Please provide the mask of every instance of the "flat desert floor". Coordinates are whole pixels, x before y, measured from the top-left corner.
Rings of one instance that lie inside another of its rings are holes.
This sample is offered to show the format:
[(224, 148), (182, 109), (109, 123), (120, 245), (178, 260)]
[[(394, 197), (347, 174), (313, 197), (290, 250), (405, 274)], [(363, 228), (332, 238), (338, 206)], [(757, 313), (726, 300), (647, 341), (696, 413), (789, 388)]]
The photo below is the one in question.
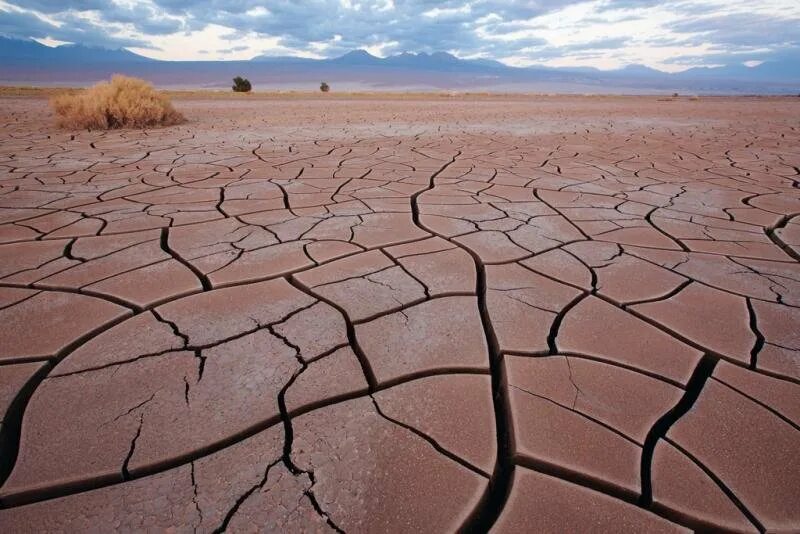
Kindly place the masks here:
[(337, 97), (179, 98), (176, 104), (190, 122), (169, 129), (105, 131), (58, 131), (43, 98), (5, 97), (0, 103), (0, 398), (2, 425), (0, 531), (153, 531), (542, 532), (723, 530), (739, 532), (800, 531), (800, 99), (608, 97)]

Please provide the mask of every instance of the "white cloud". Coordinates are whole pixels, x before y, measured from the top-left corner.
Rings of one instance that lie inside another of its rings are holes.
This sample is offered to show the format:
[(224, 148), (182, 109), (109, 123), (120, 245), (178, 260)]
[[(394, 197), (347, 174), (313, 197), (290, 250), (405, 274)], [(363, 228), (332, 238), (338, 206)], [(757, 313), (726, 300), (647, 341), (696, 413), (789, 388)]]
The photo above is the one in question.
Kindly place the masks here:
[[(605, 69), (619, 68), (631, 64), (642, 64), (665, 71), (675, 72), (707, 63), (704, 58), (734, 52), (708, 39), (703, 39), (704, 32), (683, 32), (672, 29), (680, 22), (747, 12), (777, 15), (784, 7), (792, 13), (800, 12), (800, 1), (790, 8), (784, 1), (758, 3), (757, 7), (745, 2), (722, 2), (708, 0), (703, 7), (711, 11), (700, 15), (694, 12), (700, 4), (680, 1), (633, 8), (613, 9), (613, 3), (606, 0), (595, 0), (576, 4), (536, 17), (510, 24), (498, 24), (494, 19), (477, 27), (476, 32), (481, 40), (500, 42), (508, 49), (514, 49), (514, 45), (532, 39), (544, 41), (541, 45), (516, 48), (513, 53), (501, 58), (504, 62), (517, 66), (540, 64), (551, 66), (587, 66)], [(694, 58), (692, 62), (674, 63), (674, 58), (688, 56)], [(602, 42), (616, 42), (613, 46), (603, 47)], [(561, 50), (561, 54), (553, 58), (552, 50)], [(749, 54), (757, 49), (748, 49)]]
[[(209, 24), (201, 30), (151, 37), (155, 50), (131, 48), (136, 53), (156, 59), (175, 60), (247, 60), (268, 50), (291, 55), (295, 51), (281, 46), (279, 37), (265, 37), (254, 33), (236, 34), (235, 29), (213, 24)], [(231, 38), (235, 34), (235, 39)]]
[(436, 7), (422, 13), (423, 17), (436, 18), (443, 18), (458, 15), (463, 15), (471, 13), (471, 4), (466, 4), (457, 8), (440, 8)]
[(384, 42), (363, 47), (367, 52), (374, 56), (381, 57), (385, 57), (387, 49), (392, 49), (397, 47), (399, 43), (396, 41), (392, 41), (388, 42)]
[(257, 6), (250, 9), (245, 12), (246, 15), (252, 17), (260, 17), (268, 15), (270, 13), (265, 7), (261, 6)]
[(68, 41), (62, 41), (54, 39), (48, 38), (35, 38), (34, 40), (46, 46), (54, 47), (66, 44), (72, 44)]

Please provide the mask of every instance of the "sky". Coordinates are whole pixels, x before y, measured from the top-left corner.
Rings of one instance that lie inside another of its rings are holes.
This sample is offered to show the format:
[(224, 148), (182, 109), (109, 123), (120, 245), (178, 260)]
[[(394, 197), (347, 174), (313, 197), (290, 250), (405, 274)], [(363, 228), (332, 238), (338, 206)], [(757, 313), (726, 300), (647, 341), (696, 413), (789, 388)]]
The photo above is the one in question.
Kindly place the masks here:
[(673, 73), (690, 67), (741, 64), (753, 66), (763, 62), (800, 58), (800, 0), (683, 0), (658, 2), (649, 0), (432, 1), (424, 0), (281, 0), (275, 1), (217, 0), (0, 0), (0, 36), (33, 39), (45, 44), (77, 43), (110, 48), (125, 48), (149, 57), (170, 60), (219, 60), (248, 59), (258, 55), (315, 57), (334, 57), (359, 48), (381, 57), (404, 52), (449, 52), (461, 58), (485, 58), (498, 60), (510, 65), (589, 66), (608, 70), (638, 63)]

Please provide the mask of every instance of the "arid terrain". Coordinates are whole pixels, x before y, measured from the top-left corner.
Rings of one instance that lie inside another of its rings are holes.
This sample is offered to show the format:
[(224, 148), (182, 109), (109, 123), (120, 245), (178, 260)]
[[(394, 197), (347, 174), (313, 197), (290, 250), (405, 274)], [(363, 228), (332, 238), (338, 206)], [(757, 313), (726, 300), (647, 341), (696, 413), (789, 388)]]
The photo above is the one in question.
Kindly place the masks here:
[(800, 98), (713, 98), (381, 95), (258, 95), (225, 98), (185, 93), (174, 101), (189, 122), (160, 130), (57, 130), (45, 98), (6, 91), (0, 101), (0, 332), (0, 531), (159, 531), (534, 532), (800, 531)]

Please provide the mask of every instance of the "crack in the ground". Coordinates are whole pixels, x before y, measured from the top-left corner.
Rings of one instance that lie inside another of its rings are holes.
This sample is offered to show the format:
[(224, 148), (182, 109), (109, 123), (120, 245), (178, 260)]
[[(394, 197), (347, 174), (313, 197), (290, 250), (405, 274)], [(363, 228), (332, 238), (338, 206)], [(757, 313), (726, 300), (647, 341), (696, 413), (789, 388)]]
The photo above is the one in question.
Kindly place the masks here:
[(383, 411), (374, 395), (370, 394), (369, 396), (378, 415), (390, 422), (414, 434), (427, 442), (439, 453), (465, 468), (483, 477), (488, 479), (490, 475), (478, 467), (472, 464), (444, 447), (433, 437), (411, 425), (405, 423), (389, 416)]
[[(408, 319), (404, 309), (437, 297), (460, 293), (431, 296), (429, 288), (396, 259), (390, 260), (424, 288), (424, 297), (399, 307), (353, 322), (342, 307), (315, 294), (285, 272), (265, 279), (285, 277), (297, 289), (314, 298), (314, 305), (322, 300), (344, 316), (348, 343), (336, 347), (351, 346), (366, 378), (368, 389), (320, 401), (287, 411), (284, 394), (311, 362), (332, 352), (311, 359), (301, 357), (299, 348), (272, 328), (283, 320), (268, 324), (207, 346), (193, 347), (174, 322), (166, 321), (154, 311), (158, 320), (169, 325), (184, 347), (146, 355), (110, 365), (52, 376), (63, 377), (189, 349), (197, 360), (198, 381), (203, 377), (205, 359), (202, 350), (266, 328), (293, 350), (300, 367), (279, 393), (280, 418), (262, 422), (203, 449), (151, 468), (128, 472), (143, 427), (144, 411), (141, 409), (153, 396), (117, 417), (139, 412), (138, 427), (122, 467), (122, 483), (190, 462), (194, 507), (202, 522), (193, 462), (280, 422), (285, 426), (284, 455), (266, 468), (260, 483), (255, 484), (236, 500), (217, 531), (225, 530), (247, 497), (265, 488), (272, 468), (282, 462), (293, 475), (309, 479), (304, 495), (331, 529), (342, 531), (320, 505), (313, 489), (317, 483), (313, 470), (301, 470), (292, 460), (293, 418), (325, 406), (369, 396), (380, 416), (426, 440), (436, 450), (464, 467), (490, 478), (489, 488), (464, 525), (463, 530), (488, 531), (503, 511), (515, 465), (511, 457), (508, 387), (503, 376), (503, 358), (487, 311), (486, 265), (495, 263), (490, 254), (476, 252), (429, 228), (420, 219), (425, 219), (424, 201), (455, 205), (463, 200), (469, 206), (488, 206), (526, 224), (535, 218), (504, 207), (523, 198), (513, 188), (521, 184), (531, 192), (532, 199), (544, 204), (593, 243), (613, 242), (615, 231), (654, 230), (681, 248), (683, 258), (660, 266), (683, 277), (681, 282), (666, 293), (622, 304), (604, 295), (596, 272), (605, 265), (591, 266), (563, 246), (571, 240), (555, 240), (558, 244), (525, 258), (532, 258), (550, 250), (563, 250), (586, 267), (591, 277), (591, 290), (558, 279), (558, 276), (542, 275), (560, 283), (580, 290), (580, 294), (556, 314), (547, 337), (547, 353), (535, 357), (561, 356), (557, 346), (559, 327), (569, 311), (590, 294), (631, 314), (672, 337), (704, 353), (679, 402), (659, 418), (647, 434), (641, 459), (641, 495), (639, 498), (579, 473), (528, 459), (519, 463), (648, 508), (665, 518), (693, 528), (704, 528), (662, 509), (654, 509), (650, 471), (655, 445), (663, 440), (671, 443), (666, 433), (686, 413), (691, 409), (721, 356), (630, 308), (637, 304), (666, 301), (693, 283), (715, 287), (676, 270), (692, 259), (697, 240), (686, 236), (698, 231), (697, 238), (712, 243), (726, 243), (725, 248), (746, 257), (773, 256), (778, 253), (749, 248), (751, 228), (764, 233), (769, 240), (751, 240), (778, 248), (790, 256), (782, 262), (793, 266), (799, 259), (796, 247), (786, 245), (781, 232), (795, 216), (781, 201), (786, 192), (797, 188), (799, 181), (788, 177), (800, 175), (800, 170), (775, 152), (773, 145), (757, 148), (761, 142), (772, 142), (746, 132), (737, 140), (739, 148), (731, 147), (722, 154), (712, 154), (713, 141), (694, 152), (680, 145), (672, 148), (671, 160), (649, 160), (635, 147), (642, 144), (646, 150), (654, 145), (648, 137), (657, 137), (655, 126), (640, 135), (626, 135), (624, 142), (609, 152), (584, 149), (593, 130), (574, 127), (582, 146), (573, 148), (566, 132), (558, 146), (548, 152), (533, 137), (512, 145), (493, 140), (476, 152), (470, 144), (485, 138), (477, 136), (448, 136), (439, 129), (439, 142), (422, 143), (418, 132), (409, 151), (420, 155), (409, 162), (402, 160), (402, 140), (391, 136), (377, 138), (383, 145), (375, 148), (359, 144), (363, 139), (341, 144), (332, 140), (300, 140), (297, 145), (268, 147), (263, 140), (256, 145), (244, 135), (230, 147), (250, 153), (251, 158), (242, 162), (234, 153), (204, 149), (199, 143), (192, 150), (180, 153), (195, 136), (160, 150), (148, 146), (157, 140), (130, 135), (137, 148), (135, 158), (115, 158), (111, 149), (100, 150), (102, 162), (81, 155), (80, 166), (49, 176), (22, 169), (27, 166), (56, 166), (76, 147), (62, 139), (45, 153), (26, 155), (37, 139), (29, 138), (30, 146), (14, 152), (1, 167), (19, 184), (0, 192), (5, 199), (17, 191), (31, 196), (36, 209), (46, 208), (47, 212), (27, 213), (12, 221), (16, 235), (31, 235), (10, 243), (47, 242), (47, 236), (69, 235), (73, 214), (100, 222), (88, 224), (94, 235), (117, 236), (145, 220), (145, 224), (167, 224), (160, 229), (160, 249), (188, 269), (201, 283), (201, 293), (212, 289), (209, 274), (197, 267), (205, 258), (192, 258), (190, 262), (169, 247), (171, 228), (184, 224), (189, 217), (194, 223), (214, 220), (215, 216), (243, 223), (250, 211), (235, 215), (236, 207), (223, 206), (227, 186), (249, 186), (253, 179), (246, 162), (256, 159), (286, 178), (258, 179), (280, 190), (280, 198), (274, 198), (272, 189), (267, 201), (278, 200), (288, 210), (287, 220), (295, 217), (319, 217), (312, 230), (328, 217), (353, 216), (359, 221), (349, 226), (349, 240), (334, 240), (352, 248), (341, 256), (320, 260), (313, 259), (310, 244), (316, 239), (303, 243), (303, 253), (312, 265), (294, 270), (295, 273), (372, 249), (383, 249), (399, 242), (367, 246), (352, 243), (357, 227), (378, 232), (394, 231), (392, 225), (366, 225), (366, 214), (386, 210), (375, 205), (390, 205), (395, 210), (400, 198), (410, 203), (412, 225), (426, 233), (426, 237), (406, 240), (414, 243), (435, 235), (469, 254), (476, 268), (477, 306), (488, 347), (499, 454), (490, 476), (444, 449), (430, 436), (381, 412), (374, 393), (423, 376), (488, 372), (485, 369), (448, 369), (443, 367), (379, 383), (364, 352), (360, 349), (353, 326), (394, 312)], [(46, 363), (15, 397), (0, 433), (0, 481), (5, 480), (17, 459), (21, 423), (28, 400), (53, 366), (86, 341), (113, 327), (113, 323), (84, 336), (53, 357), (38, 358)], [(800, 381), (760, 367), (759, 356), (765, 346), (781, 348), (781, 341), (769, 342), (761, 331), (770, 332), (768, 320), (756, 316), (754, 302), (770, 302), (769, 298), (743, 294), (748, 309), (750, 328), (756, 339), (750, 351), (749, 371), (796, 384)], [(768, 278), (775, 302), (787, 308), (796, 306), (790, 297), (796, 281), (791, 276), (747, 266), (732, 274)], [(122, 249), (89, 259), (73, 254), (78, 237), (68, 236), (62, 257), (33, 262), (34, 267), (11, 273), (52, 276), (77, 264), (61, 269), (58, 259), (72, 259), (85, 263), (119, 252)], [(68, 488), (50, 488), (13, 504), (39, 501), (118, 483), (119, 481), (77, 483)], [(468, 223), (476, 228), (502, 228), (505, 236), (512, 226), (498, 218), (446, 217), (452, 226)], [(704, 470), (759, 530), (765, 529), (718, 477), (684, 450), (678, 449)], [(132, 309), (134, 317), (144, 310), (113, 295), (99, 294), (88, 289), (46, 288), (47, 290), (88, 294)], [(103, 185), (110, 166), (128, 165), (136, 177)], [(569, 358), (603, 359), (585, 355), (566, 355), (570, 383), (575, 390), (571, 406), (563, 406), (574, 411), (582, 393), (572, 374)], [(736, 391), (797, 429), (797, 425), (764, 402), (731, 386)], [(214, 189), (220, 191), (213, 201), (182, 199), (182, 195)], [(604, 219), (604, 215), (573, 216), (582, 209), (592, 209), (596, 198), (612, 219)], [(272, 234), (279, 242), (296, 242), (268, 224), (252, 224)], [(731, 193), (720, 202), (717, 198), (691, 198), (706, 191), (726, 190)], [(38, 288), (39, 280), (18, 284), (0, 282), (0, 287)], [(312, 182), (324, 176), (325, 169), (334, 168), (335, 183)], [(690, 234), (673, 231), (667, 224), (692, 224)], [(153, 156), (164, 162), (150, 169), (138, 164)], [(77, 201), (71, 199), (73, 184), (87, 184)], [(191, 380), (184, 375), (184, 401), (189, 405)], [(616, 362), (605, 362), (671, 383), (672, 382)], [(741, 264), (736, 257), (716, 251), (708, 253)], [(659, 252), (660, 247), (646, 240), (637, 246)], [(614, 124), (603, 124), (603, 135), (612, 135)], [(397, 288), (380, 280), (370, 280), (395, 292)], [(53, 186), (64, 187), (57, 195), (46, 196)], [(769, 227), (760, 223), (769, 214), (775, 215)], [(246, 285), (254, 280), (238, 280), (223, 285)], [(244, 256), (241, 251), (225, 265), (234, 264)], [(91, 134), (95, 141), (106, 140), (105, 134)], [(620, 244), (609, 262), (624, 252)], [(698, 174), (693, 188), (687, 175)], [(97, 280), (135, 271), (127, 269)], [(448, 162), (444, 155), (460, 148)], [(568, 197), (550, 197), (549, 194), (571, 194)], [(255, 193), (247, 193), (246, 200), (254, 200)], [(616, 199), (609, 206), (602, 197)], [(5, 310), (25, 300), (0, 307)], [(441, 164), (433, 173), (425, 169)], [(459, 166), (464, 153), (470, 158)], [(2, 365), (13, 364), (23, 360), (10, 360)], [(498, 264), (517, 264), (517, 259)], [(733, 290), (715, 288), (735, 295)], [(167, 302), (186, 295), (174, 295)]]

